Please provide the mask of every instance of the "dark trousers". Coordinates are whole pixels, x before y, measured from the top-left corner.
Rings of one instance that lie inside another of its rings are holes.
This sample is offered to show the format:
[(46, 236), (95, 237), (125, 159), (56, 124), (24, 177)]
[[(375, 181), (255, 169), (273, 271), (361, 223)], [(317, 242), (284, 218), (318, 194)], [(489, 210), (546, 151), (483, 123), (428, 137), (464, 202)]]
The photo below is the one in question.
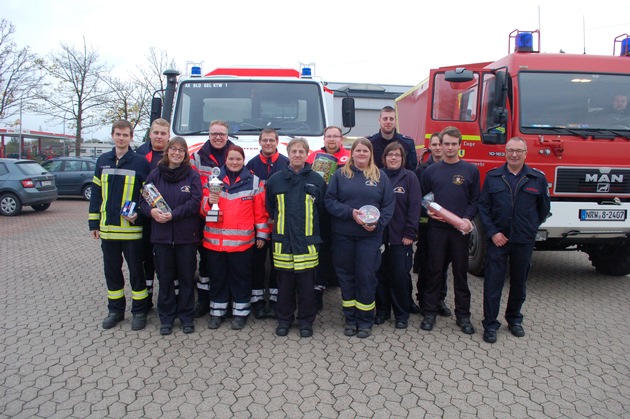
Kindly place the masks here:
[(513, 244), (509, 243), (499, 248), (490, 239), (487, 249), (487, 256), (485, 268), (484, 287), (484, 319), (482, 323), (485, 330), (497, 330), (501, 324), (498, 320), (502, 292), (507, 271), (507, 264), (509, 258), (510, 285), (508, 301), (505, 314), (505, 318), (508, 324), (521, 323), (523, 318), (521, 311), (522, 306), (526, 298), (526, 285), (534, 243), (520, 244)]
[(296, 303), (296, 292), (297, 294), (297, 305), (298, 311), (297, 318), (300, 328), (305, 327), (311, 327), (316, 316), (317, 310), (316, 300), (314, 287), (316, 278), (316, 268), (300, 271), (289, 271), (277, 270), (278, 290), (278, 299), (276, 308), (278, 324), (290, 326), (295, 319)]
[(469, 235), (463, 235), (453, 228), (446, 228), (429, 226), (428, 237), (430, 244), (428, 254), (428, 261), (427, 265), (428, 277), (427, 287), (424, 296), (424, 315), (436, 315), (448, 261), (451, 261), (455, 299), (455, 314), (458, 319), (471, 317), (470, 311), (471, 295), (467, 279), (469, 243)]
[(317, 274), (315, 288), (319, 290), (323, 290), (330, 286), (338, 286), (339, 282), (335, 275), (336, 275), (333, 265), (333, 260), (332, 243), (329, 241), (325, 241), (320, 245), (319, 256), (319, 263), (317, 267)]
[(108, 290), (108, 311), (115, 313), (125, 313), (126, 301), (124, 294), (124, 277), (122, 269), (123, 263), (123, 254), (126, 261), (129, 272), (129, 279), (132, 290), (132, 307), (131, 311), (133, 314), (145, 312), (148, 301), (148, 294), (142, 265), (143, 255), (143, 251), (142, 240), (101, 240), (101, 246), (103, 254), (104, 264), (104, 272)]
[(382, 234), (378, 234), (368, 237), (353, 237), (340, 234), (336, 234), (333, 239), (333, 260), (335, 269), (340, 285), (342, 296), (343, 311), (348, 325), (355, 325), (361, 329), (371, 329), (374, 320), (375, 298), (377, 283), (376, 272), (380, 264), (381, 257), (379, 248), (382, 242)]
[[(428, 223), (420, 223), (419, 226), (417, 247), (414, 256), (414, 267), (416, 267), (418, 272), (416, 288), (417, 286), (417, 292), (416, 297), (421, 307), (424, 307), (423, 297), (424, 293), (427, 288), (428, 280), (428, 273), (427, 269), (428, 253), (430, 245), (428, 238)], [(440, 291), (440, 301), (445, 300), (447, 295), (447, 269), (450, 262), (447, 260), (444, 269), (444, 278), (443, 285)]]
[(143, 228), (143, 260), (142, 264), (146, 283), (146, 287), (149, 295), (149, 299), (148, 303), (150, 304), (152, 299), (154, 286), (155, 268), (153, 246), (151, 242), (151, 225), (150, 220), (146, 219), (147, 224)]
[(409, 318), (410, 294), (411, 280), (410, 272), (412, 261), (412, 245), (402, 245), (387, 245), (385, 251), (382, 256), (381, 264), (377, 274), (378, 279), (378, 283), (376, 295), (376, 314), (384, 318), (389, 318), (392, 308), (397, 321), (407, 321)]
[[(278, 289), (277, 272), (273, 264), (271, 256), (271, 242), (267, 241), (264, 246), (260, 249), (254, 246), (252, 254), (252, 287), (251, 304), (264, 303), (265, 289), (268, 289), (270, 302), (276, 302), (278, 298)], [(266, 283), (267, 262), (269, 262), (270, 268), (267, 287)]]
[(195, 286), (194, 281), (197, 248), (197, 244), (178, 244), (174, 245), (154, 244), (156, 267), (159, 284), (158, 303), (157, 308), (161, 324), (173, 324), (177, 316), (183, 324), (193, 323), (194, 317), (194, 305), (195, 301), (194, 290)]
[(222, 317), (226, 315), (228, 305), (232, 300), (232, 314), (235, 316), (248, 316), (250, 313), (250, 301), (252, 288), (251, 281), (251, 269), (252, 253), (253, 249), (251, 248), (241, 252), (219, 252), (211, 250), (207, 250), (208, 262), (208, 269), (212, 269), (212, 280), (210, 286), (209, 296), (210, 300), (210, 315), (215, 316)]
[(198, 299), (199, 303), (209, 308), (210, 297), (209, 299), (210, 280), (210, 272), (211, 272), (208, 260), (208, 250), (200, 244), (197, 249), (199, 257), (198, 272), (198, 276), (196, 284)]

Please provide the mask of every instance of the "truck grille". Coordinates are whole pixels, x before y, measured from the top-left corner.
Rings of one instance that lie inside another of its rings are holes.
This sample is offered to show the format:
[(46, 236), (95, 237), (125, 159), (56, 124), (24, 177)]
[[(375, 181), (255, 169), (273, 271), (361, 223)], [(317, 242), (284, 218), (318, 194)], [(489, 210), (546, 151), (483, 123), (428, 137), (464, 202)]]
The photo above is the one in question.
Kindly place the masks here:
[(609, 195), (621, 197), (624, 196), (630, 196), (630, 169), (594, 168), (558, 167), (556, 170), (556, 180), (554, 186), (554, 193), (558, 195), (566, 194), (577, 195)]

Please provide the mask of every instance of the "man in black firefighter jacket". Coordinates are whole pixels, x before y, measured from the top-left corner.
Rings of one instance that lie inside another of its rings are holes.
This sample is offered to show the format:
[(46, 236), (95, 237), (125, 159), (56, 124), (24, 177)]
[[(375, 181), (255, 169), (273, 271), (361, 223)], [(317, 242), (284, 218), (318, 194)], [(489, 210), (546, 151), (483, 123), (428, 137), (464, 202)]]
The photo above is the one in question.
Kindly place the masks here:
[(380, 168), (383, 168), (382, 157), (384, 150), (392, 141), (396, 141), (400, 142), (404, 149), (407, 157), (404, 165), (406, 169), (410, 170), (415, 172), (417, 165), (417, 155), (414, 140), (410, 137), (401, 134), (396, 131), (396, 113), (394, 108), (390, 106), (386, 106), (380, 111), (379, 122), (380, 128), (379, 132), (367, 138), (371, 141), (373, 148), (373, 155), (375, 164)]
[(146, 159), (133, 151), (129, 146), (133, 137), (133, 127), (128, 121), (120, 120), (112, 125), (112, 138), (115, 145), (112, 151), (102, 154), (97, 161), (93, 182), (92, 193), (89, 209), (89, 228), (94, 239), (100, 239), (104, 262), (104, 270), (108, 291), (108, 315), (102, 323), (104, 329), (110, 329), (124, 319), (126, 302), (124, 294), (124, 278), (122, 270), (123, 256), (128, 266), (132, 291), (132, 330), (143, 330), (146, 325), (146, 307), (148, 296), (142, 264), (143, 256), (142, 238), (143, 230), (141, 217), (136, 209), (128, 213), (123, 213), (123, 209), (128, 201), (138, 206), (141, 195), (141, 188), (150, 171), (150, 164)]

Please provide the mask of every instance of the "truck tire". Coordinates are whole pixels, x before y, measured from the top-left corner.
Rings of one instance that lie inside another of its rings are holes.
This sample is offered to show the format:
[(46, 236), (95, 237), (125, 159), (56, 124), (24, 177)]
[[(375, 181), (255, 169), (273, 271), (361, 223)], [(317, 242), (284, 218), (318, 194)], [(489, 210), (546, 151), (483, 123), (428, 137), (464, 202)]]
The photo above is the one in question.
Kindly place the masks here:
[(472, 222), (474, 227), (472, 232), (470, 233), (469, 252), (469, 263), (468, 272), (472, 275), (483, 278), (487, 247), (487, 239), (486, 234), (481, 224), (479, 216), (477, 216)]
[(592, 265), (598, 272), (612, 276), (622, 276), (630, 274), (630, 242), (626, 242), (625, 244), (619, 245), (610, 245), (594, 246), (584, 250), (588, 255)]

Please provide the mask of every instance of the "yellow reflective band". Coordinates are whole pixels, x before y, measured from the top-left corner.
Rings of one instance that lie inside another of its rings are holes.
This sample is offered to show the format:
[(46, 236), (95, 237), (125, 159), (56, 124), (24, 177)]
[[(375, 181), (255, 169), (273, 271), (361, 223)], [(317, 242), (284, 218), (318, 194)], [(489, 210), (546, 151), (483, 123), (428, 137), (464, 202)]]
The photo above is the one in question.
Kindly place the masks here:
[(342, 300), (342, 306), (345, 308), (351, 308), (356, 306), (356, 300)]
[(363, 304), (357, 301), (356, 304), (356, 308), (362, 311), (370, 311), (375, 309), (375, 302), (371, 302), (373, 303), (366, 305), (367, 304)]
[(108, 299), (113, 299), (113, 300), (117, 299), (124, 298), (124, 290), (122, 289), (118, 290), (108, 290)]
[(93, 176), (93, 184), (94, 184), (100, 187), (101, 185), (101, 179), (96, 176)]
[(285, 198), (284, 194), (278, 194), (277, 197), (277, 205), (278, 219), (276, 223), (276, 232), (279, 234), (284, 234), (285, 230)]
[(141, 300), (147, 298), (149, 294), (147, 289), (145, 289), (141, 291), (132, 291), (132, 299), (135, 300)]
[(98, 213), (89, 213), (89, 220), (96, 221), (98, 221), (100, 218), (100, 214)]
[(310, 194), (306, 194), (305, 197), (305, 236), (313, 236), (313, 200)]
[(100, 238), (106, 240), (138, 240), (142, 239), (142, 232), (138, 233), (132, 233), (124, 232), (120, 233), (116, 232), (103, 232), (101, 229), (100, 234)]

